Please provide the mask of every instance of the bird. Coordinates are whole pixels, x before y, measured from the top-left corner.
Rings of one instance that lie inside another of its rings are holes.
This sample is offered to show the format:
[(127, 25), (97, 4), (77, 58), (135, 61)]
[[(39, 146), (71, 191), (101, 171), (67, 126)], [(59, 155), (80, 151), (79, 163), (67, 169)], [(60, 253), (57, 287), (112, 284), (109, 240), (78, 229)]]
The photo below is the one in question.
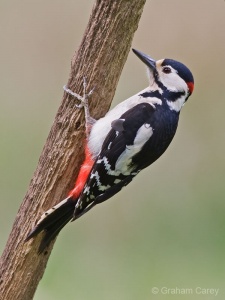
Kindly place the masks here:
[(89, 111), (88, 100), (93, 90), (86, 94), (86, 81), (84, 77), (84, 95), (80, 96), (65, 86), (64, 91), (81, 101), (77, 106), (84, 109), (85, 115), (86, 135), (85, 158), (80, 170), (73, 189), (69, 192), (68, 197), (57, 204), (44, 213), (35, 226), (28, 234), (26, 242), (43, 231), (44, 233), (39, 246), (38, 253), (43, 253), (53, 239), (54, 240), (62, 228), (70, 221), (74, 221), (86, 213), (95, 206), (109, 199), (130, 183), (139, 172), (152, 164), (165, 152), (175, 135), (178, 124), (180, 112), (187, 100), (194, 90), (194, 79), (190, 70), (182, 63), (172, 59), (161, 59), (156, 61), (146, 54), (138, 50), (132, 49), (134, 53), (147, 67), (149, 82), (148, 87), (114, 107), (103, 117), (98, 120), (92, 118)]

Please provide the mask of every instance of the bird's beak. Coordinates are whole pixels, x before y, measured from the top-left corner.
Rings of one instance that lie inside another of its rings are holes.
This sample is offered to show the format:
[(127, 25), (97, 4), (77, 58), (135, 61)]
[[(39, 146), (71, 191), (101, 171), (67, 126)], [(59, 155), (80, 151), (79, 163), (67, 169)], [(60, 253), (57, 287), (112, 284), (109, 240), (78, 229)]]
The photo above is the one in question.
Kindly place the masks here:
[(138, 56), (139, 59), (147, 65), (150, 69), (155, 70), (156, 68), (156, 61), (147, 55), (142, 52), (135, 49), (132, 49), (134, 53)]

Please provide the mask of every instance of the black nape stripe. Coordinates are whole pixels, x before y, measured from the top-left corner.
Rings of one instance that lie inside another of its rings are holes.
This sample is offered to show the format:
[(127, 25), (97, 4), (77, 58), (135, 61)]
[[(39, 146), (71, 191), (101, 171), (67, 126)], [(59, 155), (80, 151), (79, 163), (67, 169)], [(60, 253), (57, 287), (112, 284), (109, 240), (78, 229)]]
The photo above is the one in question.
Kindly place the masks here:
[(163, 95), (163, 97), (167, 100), (174, 102), (182, 96), (186, 95), (185, 94), (185, 92), (184, 91), (180, 92), (175, 92), (167, 90), (164, 90)]
[(160, 91), (155, 91), (145, 92), (141, 94), (138, 95), (145, 98), (151, 97), (155, 97), (160, 99), (163, 96), (164, 99), (174, 102), (182, 96), (186, 94), (185, 93), (184, 91), (180, 92), (176, 92), (170, 91), (164, 87), (162, 96), (159, 92)]
[(152, 97), (156, 97), (160, 99), (161, 97), (161, 95), (158, 90), (155, 91), (145, 92), (141, 94), (138, 95), (141, 96), (145, 98)]

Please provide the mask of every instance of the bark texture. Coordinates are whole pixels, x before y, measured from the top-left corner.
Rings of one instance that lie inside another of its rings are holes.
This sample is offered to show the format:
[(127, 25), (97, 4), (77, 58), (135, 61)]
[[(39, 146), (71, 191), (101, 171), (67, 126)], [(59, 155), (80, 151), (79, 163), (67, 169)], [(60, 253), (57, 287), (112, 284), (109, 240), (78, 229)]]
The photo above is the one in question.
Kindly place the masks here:
[[(85, 135), (84, 118), (83, 110), (75, 109), (76, 100), (64, 93), (63, 98), (54, 122), (39, 160), (37, 168), (31, 181), (26, 195), (16, 217), (12, 230), (0, 262), (0, 299), (9, 300), (28, 300), (32, 299), (39, 282), (43, 275), (54, 241), (44, 254), (37, 256), (37, 250), (40, 240), (40, 236), (24, 244), (24, 239), (40, 217), (42, 213), (64, 198), (73, 185), (83, 158), (83, 144)], [(83, 94), (83, 75), (87, 78), (89, 89), (95, 86), (95, 90), (90, 102), (92, 116), (98, 118), (104, 115), (109, 108), (120, 75), (130, 49), (133, 36), (138, 24), (146, 0), (96, 0), (89, 21), (80, 46), (72, 60), (70, 76), (68, 82), (69, 88), (79, 94)]]

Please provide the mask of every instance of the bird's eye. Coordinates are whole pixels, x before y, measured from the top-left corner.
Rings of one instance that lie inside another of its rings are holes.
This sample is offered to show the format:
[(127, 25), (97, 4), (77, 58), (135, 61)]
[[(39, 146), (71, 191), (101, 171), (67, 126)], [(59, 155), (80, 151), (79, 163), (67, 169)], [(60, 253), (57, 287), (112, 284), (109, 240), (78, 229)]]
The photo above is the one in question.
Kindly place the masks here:
[(163, 70), (163, 72), (167, 74), (171, 73), (171, 68), (167, 67), (164, 67)]

